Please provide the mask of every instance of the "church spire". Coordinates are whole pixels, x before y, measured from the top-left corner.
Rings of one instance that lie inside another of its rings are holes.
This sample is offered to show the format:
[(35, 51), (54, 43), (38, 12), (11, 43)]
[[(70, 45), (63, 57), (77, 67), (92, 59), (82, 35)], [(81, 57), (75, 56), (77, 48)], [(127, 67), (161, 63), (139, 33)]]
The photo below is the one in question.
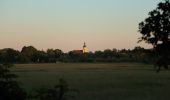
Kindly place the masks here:
[(84, 41), (83, 49), (83, 53), (88, 53), (88, 50), (85, 42)]
[(86, 47), (86, 44), (85, 41), (83, 47)]

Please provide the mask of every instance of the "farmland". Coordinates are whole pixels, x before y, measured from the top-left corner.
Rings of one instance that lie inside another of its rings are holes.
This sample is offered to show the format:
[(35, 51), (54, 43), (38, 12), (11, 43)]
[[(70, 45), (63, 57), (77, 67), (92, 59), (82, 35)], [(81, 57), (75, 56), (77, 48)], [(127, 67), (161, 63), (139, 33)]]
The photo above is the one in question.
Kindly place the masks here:
[(169, 100), (170, 96), (170, 72), (166, 70), (162, 70), (160, 73), (156, 73), (152, 65), (136, 63), (59, 63), (57, 64), (16, 64), (12, 71), (18, 75), (18, 80), (22, 87), (29, 91), (43, 87), (52, 87), (59, 81), (57, 80), (61, 78), (67, 81), (70, 87), (70, 88), (78, 90), (79, 92), (76, 97), (77, 98), (71, 99), (73, 98), (68, 98), (68, 100)]

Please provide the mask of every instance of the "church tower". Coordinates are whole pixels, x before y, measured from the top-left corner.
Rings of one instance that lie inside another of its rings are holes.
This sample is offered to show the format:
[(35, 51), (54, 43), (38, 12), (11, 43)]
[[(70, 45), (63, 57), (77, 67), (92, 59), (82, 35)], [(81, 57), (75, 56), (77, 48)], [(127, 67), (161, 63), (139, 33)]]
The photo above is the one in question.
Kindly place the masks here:
[(85, 42), (84, 41), (83, 49), (83, 53), (88, 53), (88, 50)]

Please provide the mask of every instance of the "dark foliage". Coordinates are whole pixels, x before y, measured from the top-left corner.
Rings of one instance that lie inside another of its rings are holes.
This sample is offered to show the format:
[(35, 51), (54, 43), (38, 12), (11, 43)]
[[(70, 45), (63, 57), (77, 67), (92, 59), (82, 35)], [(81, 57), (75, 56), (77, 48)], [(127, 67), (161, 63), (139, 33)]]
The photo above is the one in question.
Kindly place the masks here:
[(17, 76), (16, 75), (11, 73), (9, 69), (12, 65), (8, 64), (4, 64), (2, 65), (1, 63), (0, 68), (0, 100), (26, 100), (26, 92), (24, 92), (22, 88), (21, 89), (17, 81), (15, 80)]
[[(58, 84), (53, 87), (55, 88), (42, 88), (37, 90), (31, 97), (31, 99), (40, 100), (67, 100), (67, 98), (75, 97), (78, 92), (77, 90), (70, 89), (68, 84), (65, 80), (61, 79), (59, 79), (59, 83)], [(72, 95), (69, 95), (69, 92), (72, 92)]]
[(167, 0), (164, 2), (159, 3), (157, 8), (154, 10), (150, 12), (149, 13), (149, 17), (144, 20), (146, 21), (141, 22), (139, 25), (139, 31), (142, 35), (142, 37), (140, 39), (152, 44), (153, 45), (156, 47), (157, 47), (157, 45), (161, 43), (162, 44), (167, 44), (170, 40), (170, 4), (169, 0)]
[(38, 50), (32, 46), (27, 46), (29, 47), (22, 47), (24, 48), (20, 52), (16, 50), (12, 49), (4, 49), (0, 50), (0, 61), (1, 63), (5, 62), (18, 63), (51, 63), (70, 62), (135, 62), (152, 63), (154, 60), (155, 56), (159, 56), (157, 55), (153, 55), (153, 52), (155, 52), (151, 49), (145, 49), (141, 47), (135, 47), (134, 49), (130, 50), (123, 49), (121, 50), (114, 49), (110, 50), (111, 49), (106, 49), (103, 51), (98, 51), (86, 53), (85, 54), (81, 53), (75, 53), (72, 51), (71, 51), (67, 53), (63, 53), (63, 51), (58, 49), (49, 49), (46, 51), (42, 51)]
[[(12, 65), (8, 64), (0, 64), (0, 100), (67, 100), (67, 98), (75, 97), (78, 92), (77, 90), (71, 89), (70, 89), (68, 84), (65, 80), (61, 79), (60, 79), (58, 84), (53, 87), (55, 88), (49, 88), (51, 89), (45, 88), (40, 89), (36, 91), (35, 90), (35, 94), (32, 94), (32, 93), (29, 95), (20, 87), (18, 82), (16, 80), (17, 76), (14, 74), (9, 70)], [(73, 94), (69, 95), (69, 93), (70, 92)]]
[(155, 55), (157, 55), (156, 65), (159, 66), (158, 70), (160, 70), (160, 67), (163, 66), (168, 66), (170, 58), (170, 2), (169, 0), (165, 0), (164, 2), (159, 3), (157, 8), (149, 13), (149, 17), (144, 20), (146, 21), (144, 21), (139, 24), (139, 31), (142, 35), (142, 36), (139, 41), (144, 41), (148, 43), (153, 45), (155, 53)]

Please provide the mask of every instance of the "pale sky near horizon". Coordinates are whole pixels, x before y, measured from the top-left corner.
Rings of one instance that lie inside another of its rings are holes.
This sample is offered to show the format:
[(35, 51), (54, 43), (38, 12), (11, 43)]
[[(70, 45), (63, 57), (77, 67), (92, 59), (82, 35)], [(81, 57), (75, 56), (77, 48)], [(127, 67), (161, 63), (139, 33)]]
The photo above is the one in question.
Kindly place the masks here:
[(115, 48), (120, 49), (126, 48), (127, 49), (132, 49), (136, 46), (141, 46), (146, 48), (150, 48), (147, 44), (143, 43), (138, 44), (137, 42), (139, 37), (141, 36), (138, 30), (138, 24), (146, 18), (148, 14), (148, 12), (156, 8), (157, 4), (163, 0), (1, 0), (0, 3), (0, 49), (5, 48), (13, 48), (19, 50), (24, 46), (28, 46), (31, 45), (35, 47), (40, 50), (45, 50), (48, 48), (60, 49), (66, 52), (72, 50), (77, 49), (81, 49), (85, 41), (90, 51), (109, 49)]

